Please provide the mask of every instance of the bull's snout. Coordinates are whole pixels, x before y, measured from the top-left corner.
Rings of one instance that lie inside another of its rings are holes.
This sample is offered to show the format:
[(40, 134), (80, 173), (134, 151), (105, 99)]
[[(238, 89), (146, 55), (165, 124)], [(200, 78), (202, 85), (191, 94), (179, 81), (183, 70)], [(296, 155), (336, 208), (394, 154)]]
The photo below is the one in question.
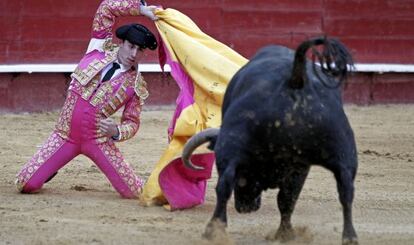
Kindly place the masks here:
[(240, 200), (239, 201), (237, 197), (235, 197), (235, 207), (238, 213), (248, 213), (256, 211), (260, 208), (261, 202), (261, 195), (260, 195), (255, 198), (252, 197), (251, 200), (246, 199)]

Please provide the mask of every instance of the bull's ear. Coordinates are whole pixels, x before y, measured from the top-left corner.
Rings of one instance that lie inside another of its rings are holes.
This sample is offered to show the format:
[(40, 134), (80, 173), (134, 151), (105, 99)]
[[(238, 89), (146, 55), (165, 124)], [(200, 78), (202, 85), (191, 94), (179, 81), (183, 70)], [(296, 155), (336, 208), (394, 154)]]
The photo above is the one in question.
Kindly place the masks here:
[(247, 181), (246, 178), (242, 177), (240, 177), (237, 182), (238, 186), (241, 187), (245, 187), (247, 185)]

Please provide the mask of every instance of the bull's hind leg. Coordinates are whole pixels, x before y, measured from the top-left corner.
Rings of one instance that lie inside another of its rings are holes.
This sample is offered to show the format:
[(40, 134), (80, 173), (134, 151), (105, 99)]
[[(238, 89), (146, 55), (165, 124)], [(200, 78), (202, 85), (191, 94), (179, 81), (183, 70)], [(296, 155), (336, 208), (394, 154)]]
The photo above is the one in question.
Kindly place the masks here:
[(344, 223), (342, 241), (343, 244), (358, 244), (357, 235), (353, 225), (352, 218), (352, 206), (354, 194), (354, 184), (355, 170), (348, 168), (344, 167), (334, 171), (334, 172), (337, 183), (337, 187), (341, 204), (343, 208), (343, 215)]
[(291, 217), (294, 210), (295, 205), (298, 198), (302, 189), (309, 171), (310, 167), (307, 166), (293, 172), (285, 182), (280, 185), (280, 189), (278, 194), (277, 201), (278, 206), (281, 216), (281, 220), (280, 225), (276, 233), (267, 235), (267, 239), (272, 240), (279, 240), (283, 242), (291, 240), (295, 237), (291, 222)]
[(218, 233), (225, 233), (225, 228), (227, 224), (227, 203), (231, 196), (234, 186), (235, 171), (235, 167), (229, 166), (223, 170), (218, 168), (219, 175), (218, 182), (216, 188), (216, 195), (217, 197), (215, 210), (213, 216), (207, 226), (205, 232), (203, 236), (208, 239), (212, 239), (216, 237)]

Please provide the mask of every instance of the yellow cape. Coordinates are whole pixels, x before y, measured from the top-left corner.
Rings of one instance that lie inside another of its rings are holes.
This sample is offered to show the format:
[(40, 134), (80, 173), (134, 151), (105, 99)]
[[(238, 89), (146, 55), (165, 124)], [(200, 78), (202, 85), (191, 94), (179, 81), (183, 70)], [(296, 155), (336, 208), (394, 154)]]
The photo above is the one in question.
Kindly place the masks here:
[(164, 46), (159, 48), (164, 50), (169, 59), (173, 77), (176, 79), (181, 91), (173, 125), (170, 135), (170, 143), (155, 167), (143, 189), (140, 202), (145, 205), (162, 205), (168, 203), (159, 184), (159, 176), (161, 171), (175, 158), (180, 156), (184, 145), (191, 136), (207, 128), (221, 126), (221, 107), (225, 90), (232, 77), (248, 60), (243, 57), (227, 46), (219, 42), (202, 32), (192, 20), (185, 15), (174, 9), (157, 10), (156, 15), (160, 19), (155, 22)]

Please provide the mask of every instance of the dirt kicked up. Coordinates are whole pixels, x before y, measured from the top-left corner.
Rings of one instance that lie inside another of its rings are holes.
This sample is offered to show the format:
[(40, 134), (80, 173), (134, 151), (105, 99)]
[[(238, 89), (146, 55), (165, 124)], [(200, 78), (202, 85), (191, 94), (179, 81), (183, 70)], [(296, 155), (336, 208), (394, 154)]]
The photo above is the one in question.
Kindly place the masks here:
[[(40, 193), (27, 195), (18, 194), (13, 184), (15, 175), (21, 167), (34, 153), (37, 146), (41, 145), (51, 131), (58, 116), (58, 112), (37, 114), (0, 114), (0, 244), (209, 244), (200, 237), (215, 207), (215, 194), (216, 172), (210, 180), (205, 204), (189, 210), (170, 212), (160, 207), (141, 207), (136, 200), (122, 200), (100, 171), (85, 157), (78, 157), (63, 168), (55, 178), (44, 186)], [(356, 180), (356, 192), (353, 215), (360, 244), (414, 244), (414, 105), (388, 105), (364, 107), (347, 106), (346, 111), (355, 133), (358, 147), (359, 169)], [(286, 244), (341, 244), (342, 212), (337, 196), (335, 180), (329, 172), (321, 168), (313, 167), (297, 204), (292, 220), (298, 234), (297, 239)], [(167, 145), (167, 129), (173, 110), (153, 110), (143, 112), (141, 127), (138, 133), (132, 140), (118, 144), (126, 159), (135, 169), (136, 173), (147, 178)], [(276, 205), (277, 189), (264, 192), (261, 210), (250, 214), (239, 214), (235, 211), (232, 199), (228, 209), (228, 236), (216, 242), (226, 244), (278, 244), (278, 241), (266, 241), (266, 235), (277, 230), (280, 217)]]

